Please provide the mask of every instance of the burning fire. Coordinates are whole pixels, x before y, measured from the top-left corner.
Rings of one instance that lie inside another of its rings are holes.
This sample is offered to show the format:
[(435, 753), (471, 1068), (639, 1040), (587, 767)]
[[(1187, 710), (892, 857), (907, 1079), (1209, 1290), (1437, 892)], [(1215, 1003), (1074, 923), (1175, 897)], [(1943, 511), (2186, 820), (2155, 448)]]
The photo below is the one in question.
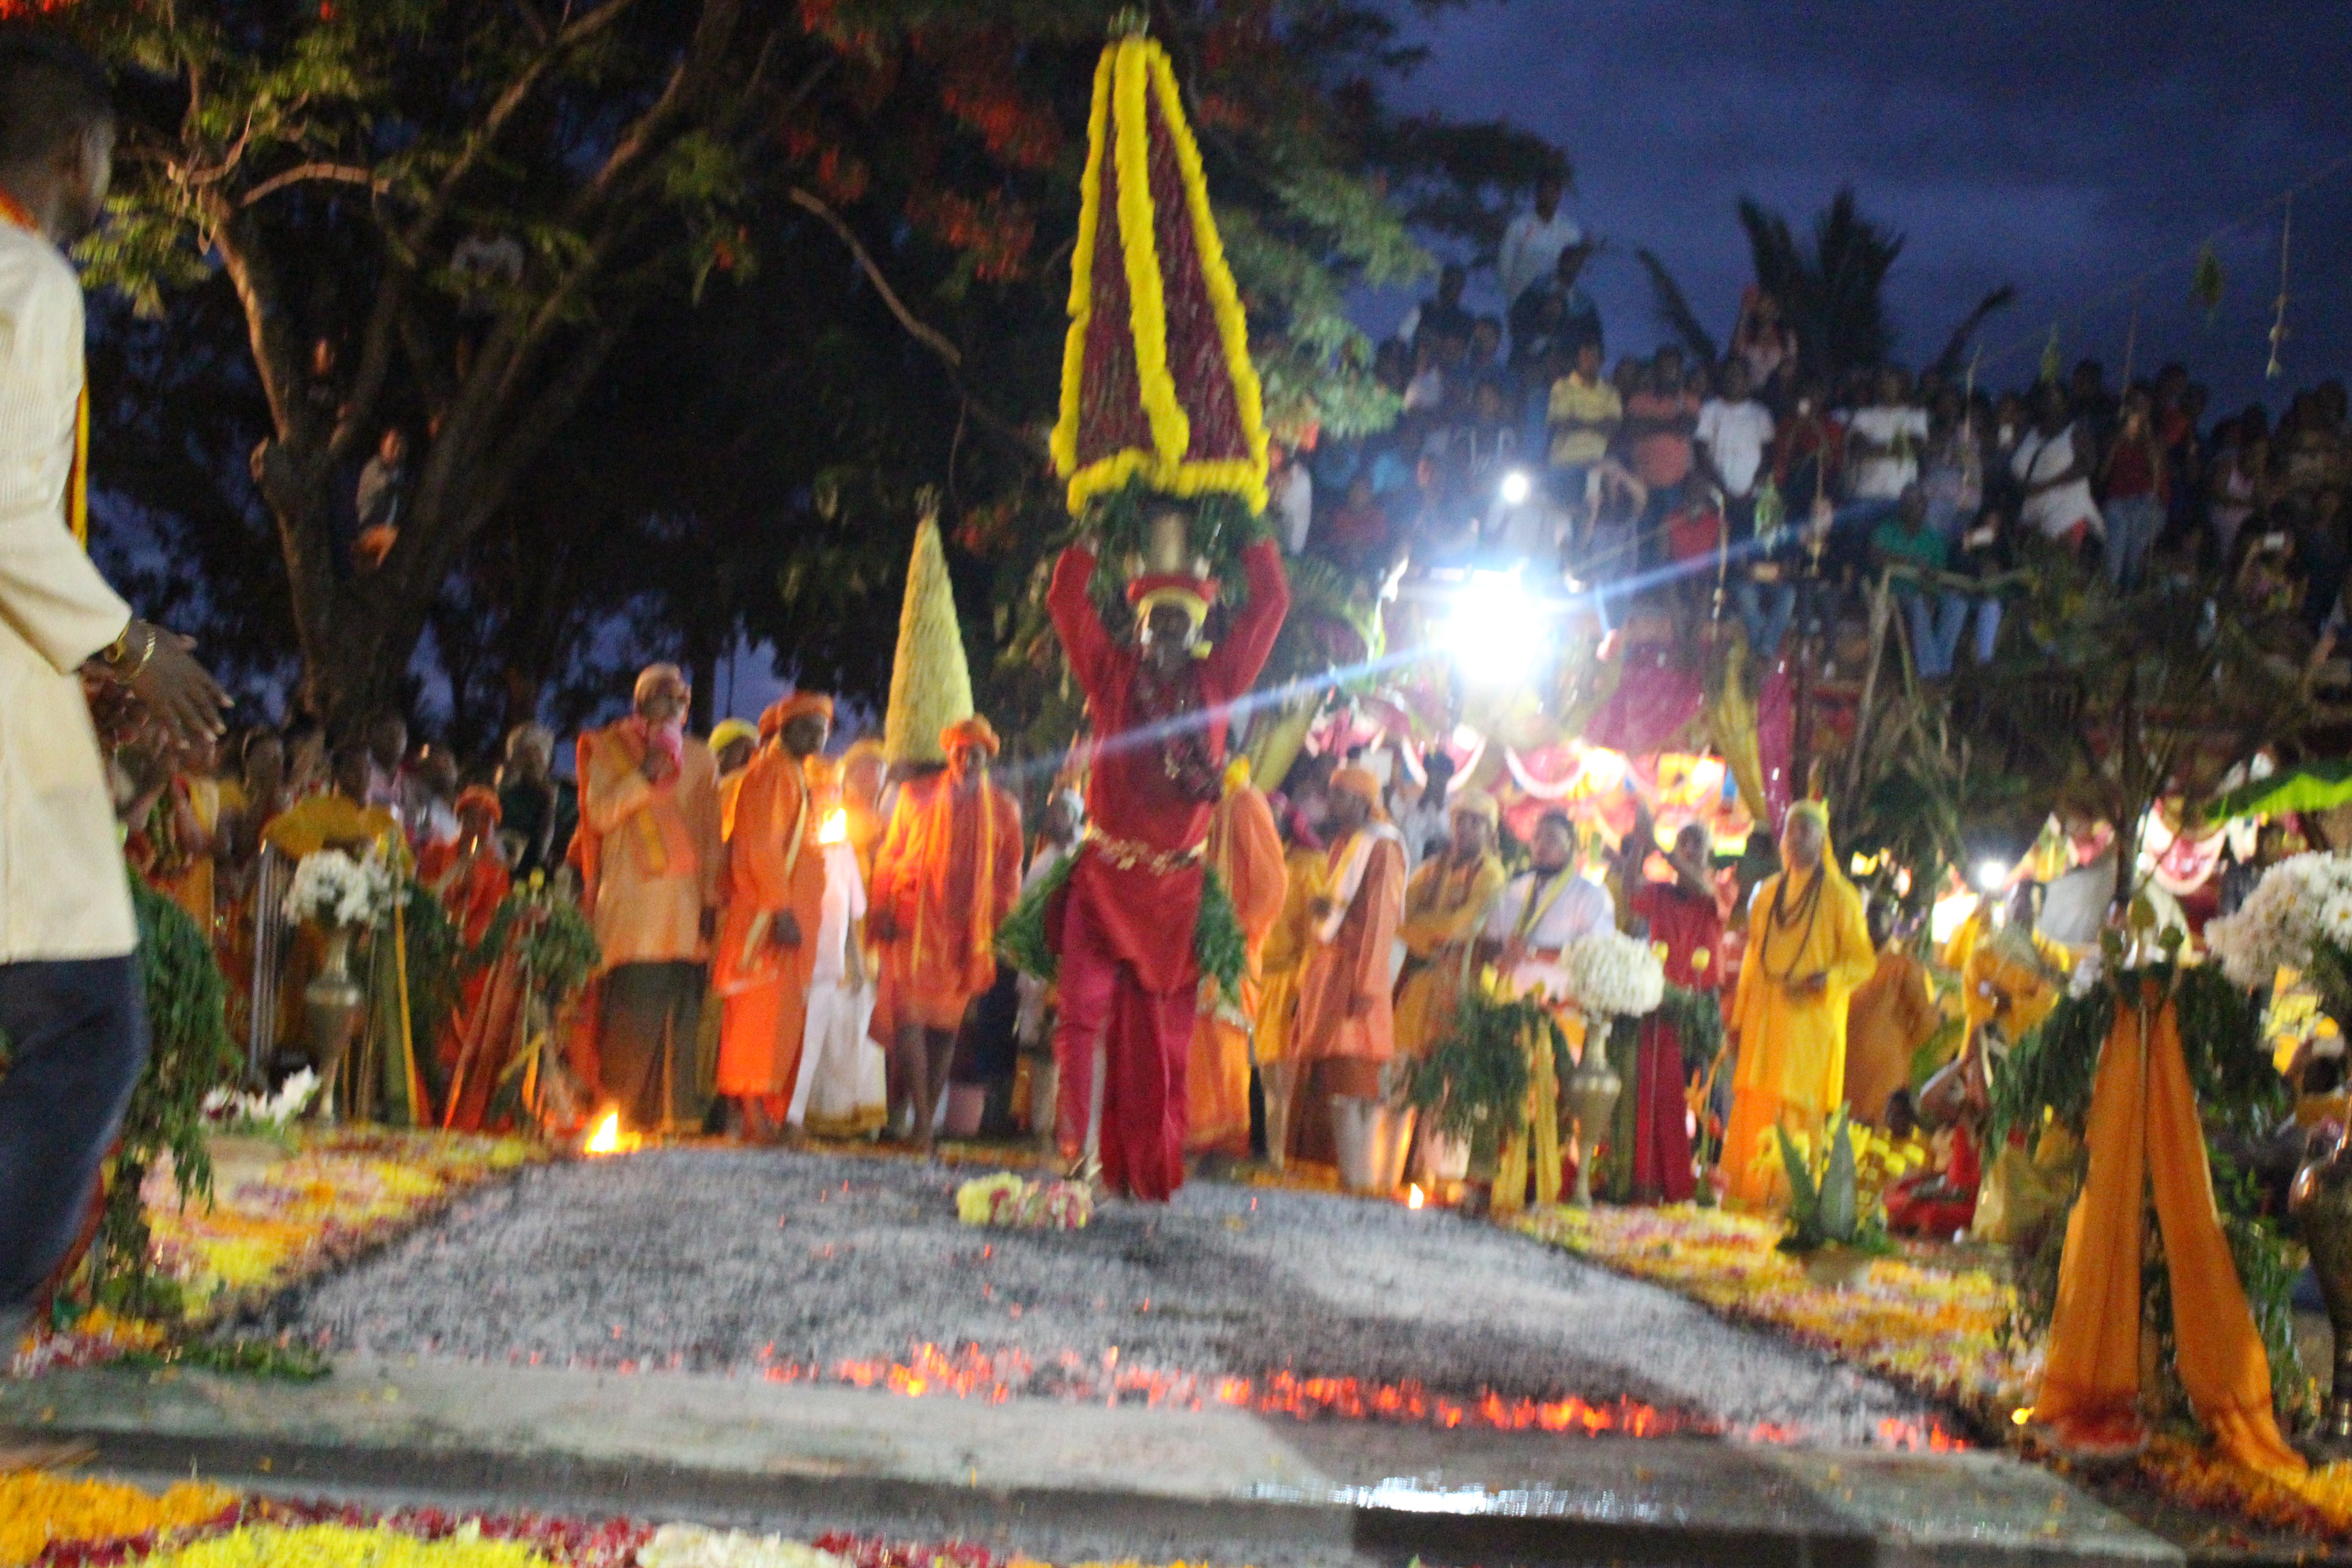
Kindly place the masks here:
[(598, 1121), (583, 1146), (583, 1153), (591, 1156), (604, 1156), (631, 1152), (639, 1145), (640, 1140), (635, 1135), (624, 1132), (617, 1110), (609, 1110)]
[(825, 816), (817, 837), (821, 845), (845, 843), (847, 839), (847, 822), (845, 810), (836, 807)]
[(1417, 1184), (1412, 1184), (1408, 1189), (1406, 1206), (1410, 1209), (1418, 1210), (1423, 1207), (1426, 1202), (1426, 1196), (1422, 1187)]

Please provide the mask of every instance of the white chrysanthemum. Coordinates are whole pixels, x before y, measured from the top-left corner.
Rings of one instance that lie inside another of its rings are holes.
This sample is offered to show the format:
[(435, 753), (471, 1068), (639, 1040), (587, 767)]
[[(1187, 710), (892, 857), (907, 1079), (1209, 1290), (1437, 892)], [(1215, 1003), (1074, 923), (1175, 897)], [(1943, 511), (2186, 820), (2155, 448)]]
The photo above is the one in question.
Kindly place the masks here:
[(2321, 908), (2317, 927), (2317, 936), (2339, 945), (2352, 947), (2352, 891), (2339, 891), (2330, 895)]
[(658, 1529), (651, 1542), (637, 1551), (636, 1559), (646, 1568), (849, 1568), (844, 1560), (812, 1546), (774, 1536), (755, 1537), (740, 1531), (719, 1531), (694, 1525), (668, 1524)]
[(1570, 945), (1563, 959), (1579, 1005), (1588, 1013), (1622, 1016), (1643, 1016), (1654, 1010), (1663, 999), (1664, 975), (1660, 961), (1648, 943), (1609, 929), (1592, 933)]
[(2257, 989), (2269, 987), (2281, 965), (2299, 967), (2308, 963), (2314, 942), (2324, 939), (2352, 946), (2352, 856), (2311, 852), (2293, 856), (2272, 868), (2234, 915), (2209, 923), (2204, 939), (2234, 984)]
[(394, 905), (396, 883), (394, 873), (378, 853), (372, 853), (363, 860), (356, 860), (340, 849), (325, 849), (304, 858), (298, 866), (285, 900), (284, 911), (289, 921), (354, 926), (373, 925), (389, 914)]

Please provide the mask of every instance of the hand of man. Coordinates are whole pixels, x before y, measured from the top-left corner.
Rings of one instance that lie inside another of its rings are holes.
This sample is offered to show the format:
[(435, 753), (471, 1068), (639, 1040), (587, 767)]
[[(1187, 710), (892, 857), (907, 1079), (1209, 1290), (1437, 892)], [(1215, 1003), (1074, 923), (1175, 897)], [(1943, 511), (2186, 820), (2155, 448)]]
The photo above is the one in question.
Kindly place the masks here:
[(789, 949), (797, 948), (803, 941), (803, 934), (793, 912), (787, 910), (775, 914), (771, 926), (771, 939), (778, 947)]
[(105, 664), (184, 744), (220, 735), (226, 730), (220, 715), (232, 702), (205, 668), (190, 654), (194, 640), (135, 619), (125, 629), (121, 654)]
[(641, 774), (651, 784), (659, 784), (678, 771), (677, 765), (661, 747), (649, 745), (645, 758), (640, 766)]

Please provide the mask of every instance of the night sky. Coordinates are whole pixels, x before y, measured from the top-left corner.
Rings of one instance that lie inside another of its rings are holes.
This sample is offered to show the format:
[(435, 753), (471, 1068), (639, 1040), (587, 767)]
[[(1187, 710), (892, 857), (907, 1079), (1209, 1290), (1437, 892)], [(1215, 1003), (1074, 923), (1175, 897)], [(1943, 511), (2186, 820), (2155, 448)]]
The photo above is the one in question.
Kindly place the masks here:
[[(1841, 184), (1854, 184), (1865, 213), (1909, 237), (1889, 284), (1899, 356), (1913, 364), (1933, 356), (1958, 320), (1989, 288), (2013, 281), (2021, 297), (1984, 330), (1984, 379), (2000, 385), (2032, 377), (2054, 316), (2065, 364), (2090, 353), (2119, 377), (2136, 299), (2138, 374), (2178, 357), (2212, 388), (2216, 412), (2264, 397), (2278, 413), (2286, 389), (2352, 371), (2352, 4), (2340, 0), (2265, 0), (2233, 5), (2111, 4), (2105, 0), (1976, 0), (1969, 5), (1706, 0), (1517, 0), (1406, 23), (1433, 58), (1395, 97), (1400, 106), (1470, 121), (1501, 116), (1564, 145), (1576, 167), (1570, 210), (1612, 247), (1587, 273), (1616, 354), (1662, 339), (1634, 248), (1657, 250), (1718, 339), (1727, 335), (1750, 265), (1734, 206), (1743, 193), (1787, 214), (1801, 236)], [(2294, 201), (2285, 378), (2265, 388), (2263, 376), (2279, 270), (2280, 210), (2269, 205), (2215, 240), (2227, 284), (2215, 323), (2187, 298), (2199, 241), (2291, 184), (2342, 163)], [(1367, 310), (1368, 325), (1387, 326), (1394, 312)]]

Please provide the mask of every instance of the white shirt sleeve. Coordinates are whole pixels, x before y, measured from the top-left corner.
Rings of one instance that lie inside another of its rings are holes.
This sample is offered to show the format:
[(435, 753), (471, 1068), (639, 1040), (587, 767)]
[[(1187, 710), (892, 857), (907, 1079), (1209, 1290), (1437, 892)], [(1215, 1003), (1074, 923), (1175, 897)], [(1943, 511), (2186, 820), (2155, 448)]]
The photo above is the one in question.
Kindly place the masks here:
[(78, 404), (82, 386), (82, 306), (79, 284), (61, 257), (32, 255), (21, 240), (0, 261), (0, 617), (60, 674), (69, 673), (120, 636), (131, 617), (129, 607), (103, 579), (67, 526), (63, 503), (74, 453)]

